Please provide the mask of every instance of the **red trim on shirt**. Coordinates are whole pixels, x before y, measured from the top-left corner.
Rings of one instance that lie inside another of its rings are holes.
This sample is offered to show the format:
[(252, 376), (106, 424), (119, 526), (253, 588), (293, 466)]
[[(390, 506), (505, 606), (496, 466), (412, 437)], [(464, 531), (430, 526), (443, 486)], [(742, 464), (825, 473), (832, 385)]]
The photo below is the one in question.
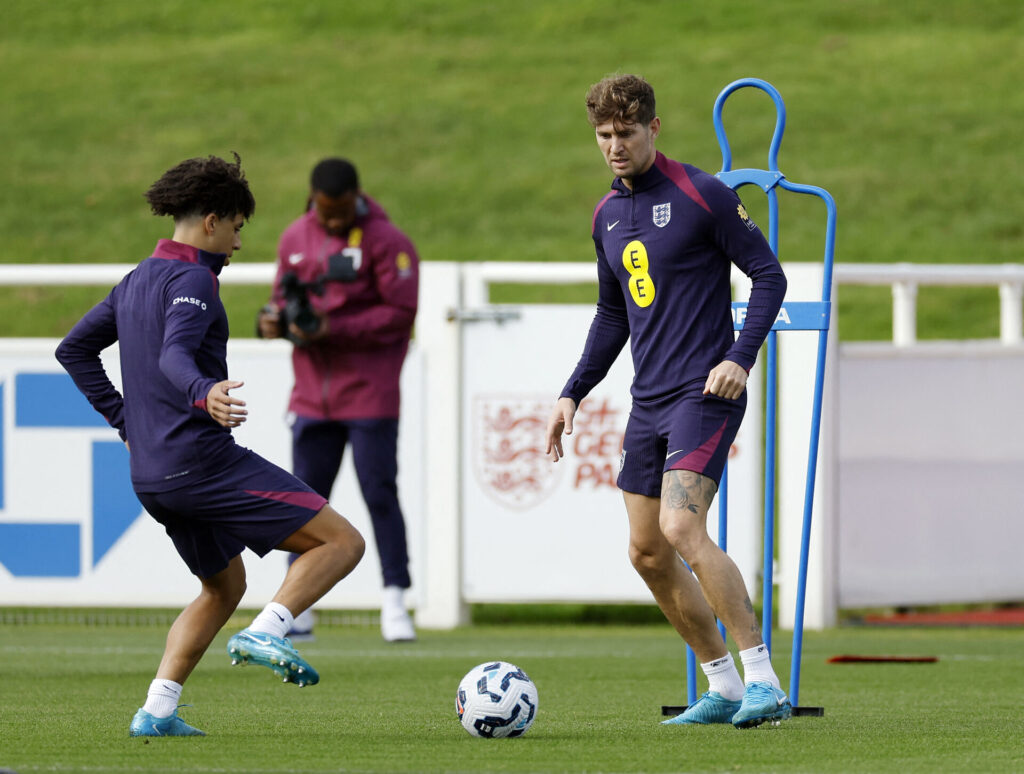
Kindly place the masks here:
[(674, 182), (677, 186), (682, 191), (697, 204), (711, 214), (712, 210), (695, 186), (681, 163), (669, 159), (658, 151), (655, 161), (655, 166)]
[(191, 263), (198, 263), (198, 258), (199, 248), (169, 239), (159, 239), (153, 253), (153, 257), (162, 259), (179, 260)]
[(592, 222), (592, 234), (596, 227), (596, 222), (599, 212), (609, 198), (616, 194), (616, 190), (612, 190), (602, 198), (596, 206), (594, 212)]

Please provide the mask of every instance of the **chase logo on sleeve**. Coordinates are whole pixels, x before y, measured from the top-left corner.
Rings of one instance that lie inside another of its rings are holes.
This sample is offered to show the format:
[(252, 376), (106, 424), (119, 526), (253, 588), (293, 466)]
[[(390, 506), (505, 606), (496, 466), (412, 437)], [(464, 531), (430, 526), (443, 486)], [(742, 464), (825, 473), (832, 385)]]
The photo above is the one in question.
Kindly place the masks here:
[(172, 301), (172, 305), (176, 305), (180, 303), (185, 303), (194, 305), (200, 307), (204, 312), (207, 308), (207, 303), (199, 299), (192, 297), (181, 296), (176, 298)]

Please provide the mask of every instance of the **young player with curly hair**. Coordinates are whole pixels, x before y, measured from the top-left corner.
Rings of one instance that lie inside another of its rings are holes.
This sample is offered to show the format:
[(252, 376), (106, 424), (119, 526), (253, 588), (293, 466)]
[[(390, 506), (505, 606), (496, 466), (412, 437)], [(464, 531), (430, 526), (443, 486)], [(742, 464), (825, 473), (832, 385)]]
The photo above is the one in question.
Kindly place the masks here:
[[(145, 509), (165, 528), (179, 554), (200, 583), (200, 595), (183, 610), (169, 630), (164, 653), (145, 701), (129, 725), (130, 736), (204, 736), (176, 715), (183, 684), (238, 605), (247, 586), (241, 553), (246, 546), (262, 557), (274, 548), (299, 553), (276, 595), (251, 624), (227, 643), (233, 663), (253, 663), (269, 667), (288, 683), (315, 685), (320, 677), (284, 637), (294, 615), (309, 607), (355, 567), (365, 550), (360, 533), (303, 482), (235, 442), (230, 431), (248, 418), (244, 401), (230, 394), (244, 383), (229, 378), (226, 360), (228, 321), (219, 296), (218, 275), (241, 245), (240, 232), (256, 204), (236, 153), (234, 164), (216, 157), (188, 159), (167, 171), (145, 194), (154, 214), (174, 218), (173, 237), (160, 240), (152, 252), (70, 330), (55, 353), (76, 384), (129, 447), (132, 485)], [(100, 352), (117, 342), (119, 346), (122, 392), (111, 383), (100, 361)]]

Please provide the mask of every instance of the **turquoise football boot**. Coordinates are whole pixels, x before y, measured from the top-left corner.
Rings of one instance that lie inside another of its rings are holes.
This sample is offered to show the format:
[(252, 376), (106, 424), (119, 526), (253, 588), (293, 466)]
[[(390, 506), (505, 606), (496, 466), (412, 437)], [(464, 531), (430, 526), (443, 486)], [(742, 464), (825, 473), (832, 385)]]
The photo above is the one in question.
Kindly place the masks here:
[(301, 687), (318, 683), (319, 676), (316, 670), (300, 656), (289, 640), (272, 636), (265, 633), (253, 632), (247, 628), (233, 636), (228, 642), (227, 651), (232, 660), (232, 665), (241, 664), (253, 664), (268, 667), (286, 682), (291, 682)]
[(767, 682), (752, 682), (746, 686), (741, 706), (734, 716), (732, 722), (735, 727), (742, 729), (756, 727), (767, 721), (776, 725), (792, 716), (792, 705), (784, 692)]
[(732, 722), (734, 716), (741, 706), (741, 702), (726, 699), (716, 691), (710, 691), (705, 693), (682, 713), (670, 719), (661, 722), (666, 725), (681, 724), (727, 724)]
[(177, 708), (170, 716), (159, 718), (140, 708), (135, 715), (130, 725), (129, 735), (133, 737), (201, 736), (206, 736), (204, 732), (187, 724), (177, 716)]

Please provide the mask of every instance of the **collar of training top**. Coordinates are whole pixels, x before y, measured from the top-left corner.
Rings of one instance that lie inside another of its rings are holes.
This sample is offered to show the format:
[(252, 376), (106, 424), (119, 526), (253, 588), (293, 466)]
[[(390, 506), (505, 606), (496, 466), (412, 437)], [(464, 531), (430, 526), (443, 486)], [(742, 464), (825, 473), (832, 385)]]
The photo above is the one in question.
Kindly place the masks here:
[(617, 190), (628, 195), (637, 193), (653, 187), (665, 178), (665, 173), (659, 168), (666, 159), (660, 151), (657, 151), (655, 155), (655, 161), (646, 171), (632, 178), (632, 190), (626, 186), (621, 177), (616, 177), (613, 182), (612, 187)]
[(193, 246), (168, 239), (159, 240), (153, 253), (153, 257), (199, 264), (211, 270), (215, 275), (219, 275), (225, 263), (227, 256), (222, 253), (210, 253)]

